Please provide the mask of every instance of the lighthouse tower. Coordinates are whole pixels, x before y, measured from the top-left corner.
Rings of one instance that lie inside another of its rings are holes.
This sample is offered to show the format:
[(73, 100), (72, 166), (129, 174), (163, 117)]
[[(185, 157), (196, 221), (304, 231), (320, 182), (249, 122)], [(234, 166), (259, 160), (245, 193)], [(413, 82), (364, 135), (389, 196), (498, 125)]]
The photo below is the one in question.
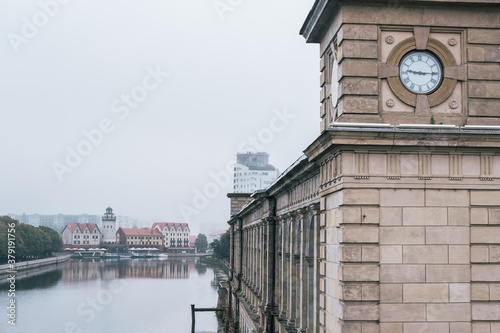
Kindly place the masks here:
[(106, 209), (106, 213), (102, 216), (102, 233), (103, 231), (102, 242), (104, 244), (115, 244), (116, 242), (116, 217), (113, 212), (113, 210), (110, 206)]

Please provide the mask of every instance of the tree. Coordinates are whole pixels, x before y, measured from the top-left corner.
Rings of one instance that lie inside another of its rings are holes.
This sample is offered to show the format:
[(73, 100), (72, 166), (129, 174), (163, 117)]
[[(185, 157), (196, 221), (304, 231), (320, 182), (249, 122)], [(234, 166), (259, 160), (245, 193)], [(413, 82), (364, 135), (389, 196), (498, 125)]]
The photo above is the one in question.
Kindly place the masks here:
[(229, 230), (228, 230), (221, 236), (220, 240), (215, 239), (210, 245), (214, 252), (213, 251), (213, 256), (218, 259), (225, 260), (229, 260), (230, 254), (230, 237)]
[(12, 235), (11, 239), (12, 243), (11, 248), (15, 251), (13, 254), (18, 262), (23, 259), (33, 259), (50, 256), (52, 252), (56, 252), (61, 250), (63, 245), (62, 239), (56, 231), (50, 228), (42, 226), (37, 228), (31, 225), (20, 223), (16, 220), (11, 219), (9, 216), (0, 217), (0, 262), (7, 263), (8, 255), (8, 234)]
[(49, 247), (49, 251), (50, 253), (54, 252), (58, 252), (62, 250), (63, 246), (63, 242), (58, 232), (51, 228), (44, 226), (40, 226), (39, 228), (44, 232), (47, 234), (51, 241), (51, 243)]
[(200, 233), (198, 236), (198, 237), (195, 242), (195, 247), (197, 248), (198, 252), (205, 252), (208, 247), (208, 243), (207, 238), (205, 235)]
[(8, 224), (11, 223), (11, 219), (8, 217), (0, 217), (0, 263), (2, 262), (6, 262), (7, 260), (8, 252), (7, 254), (8, 248), (8, 228), (9, 230)]

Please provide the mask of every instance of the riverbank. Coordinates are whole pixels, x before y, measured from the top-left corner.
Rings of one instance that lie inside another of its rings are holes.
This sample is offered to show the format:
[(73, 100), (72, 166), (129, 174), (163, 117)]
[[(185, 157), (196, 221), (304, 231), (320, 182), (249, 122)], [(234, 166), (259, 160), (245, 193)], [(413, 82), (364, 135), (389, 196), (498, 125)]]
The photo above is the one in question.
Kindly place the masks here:
[(202, 253), (171, 253), (167, 252), (168, 256), (171, 257), (204, 257), (209, 256), (212, 254)]
[(216, 259), (211, 256), (205, 256), (200, 258), (200, 262), (204, 263), (213, 267), (216, 267), (223, 270), (227, 277), (229, 274), (229, 267), (226, 263), (219, 259)]
[(0, 265), (0, 281), (6, 281), (6, 278), (10, 276), (15, 272), (16, 280), (34, 276), (45, 273), (52, 270), (70, 259), (70, 255), (57, 255), (56, 257), (52, 257), (43, 259), (34, 260), (22, 262), (16, 262), (13, 269), (9, 264)]
[(227, 333), (229, 328), (228, 324), (229, 324), (228, 300), (229, 290), (228, 275), (229, 277), (229, 268), (228, 264), (223, 261), (219, 259), (214, 258), (211, 256), (205, 256), (199, 259), (201, 263), (210, 267), (214, 270), (214, 279), (212, 285), (218, 290), (217, 305), (216, 307), (226, 309), (222, 312), (218, 312), (216, 313), (218, 324), (218, 328), (217, 333)]

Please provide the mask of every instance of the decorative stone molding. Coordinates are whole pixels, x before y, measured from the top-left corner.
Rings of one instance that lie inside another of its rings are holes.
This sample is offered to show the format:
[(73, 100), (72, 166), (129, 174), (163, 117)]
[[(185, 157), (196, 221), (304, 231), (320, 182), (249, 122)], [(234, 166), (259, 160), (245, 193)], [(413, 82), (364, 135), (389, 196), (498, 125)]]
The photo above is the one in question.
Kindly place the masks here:
[(320, 176), (320, 183), (321, 183), (323, 187), (331, 184), (331, 183), (336, 181), (336, 178), (338, 174), (338, 168), (337, 159), (336, 157), (332, 157), (328, 159), (321, 163)]
[(398, 180), (401, 178), (400, 163), (400, 154), (392, 154), (388, 153), (387, 156), (387, 179), (393, 179)]
[(309, 208), (307, 208), (312, 215), (319, 215), (320, 213), (320, 205), (318, 204), (313, 204), (309, 206), (307, 207)]
[[(387, 64), (398, 67), (404, 55), (413, 50), (425, 49), (435, 54), (440, 60), (445, 70), (445, 77), (439, 88), (433, 93), (429, 95), (417, 95), (407, 90), (400, 81), (398, 74), (392, 73), (393, 76), (387, 78), (390, 87), (394, 94), (403, 102), (411, 106), (417, 106), (417, 96), (425, 96), (428, 101), (429, 107), (433, 107), (442, 103), (451, 96), (456, 85), (458, 79), (446, 77), (446, 68), (456, 66), (455, 59), (453, 55), (444, 44), (437, 40), (432, 38), (425, 39), (425, 36), (416, 36), (405, 39), (393, 48), (387, 60)], [(424, 35), (425, 31), (422, 30), (421, 34)], [(419, 41), (418, 47), (416, 39)], [(425, 48), (422, 47), (425, 42)]]
[(369, 177), (369, 154), (365, 153), (355, 153), (355, 174), (354, 178), (357, 179), (368, 179)]
[(483, 181), (493, 181), (492, 171), (493, 167), (493, 155), (491, 155), (481, 154), (480, 159), (480, 180)]
[(450, 154), (449, 159), (449, 179), (452, 180), (461, 180), (463, 179), (462, 170), (462, 155), (456, 154)]
[(432, 179), (432, 167), (431, 160), (432, 162), (431, 154), (419, 154), (418, 161), (418, 179), (423, 180), (428, 180)]

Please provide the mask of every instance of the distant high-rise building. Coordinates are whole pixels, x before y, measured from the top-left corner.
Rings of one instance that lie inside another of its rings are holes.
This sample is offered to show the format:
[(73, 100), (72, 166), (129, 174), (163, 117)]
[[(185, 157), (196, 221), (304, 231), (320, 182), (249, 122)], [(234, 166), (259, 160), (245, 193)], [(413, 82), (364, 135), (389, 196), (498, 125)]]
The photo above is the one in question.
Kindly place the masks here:
[(116, 216), (115, 216), (111, 207), (106, 208), (106, 212), (102, 218), (102, 232), (103, 234), (102, 239), (102, 243), (105, 244), (115, 244), (116, 242)]
[(248, 152), (244, 153), (237, 153), (237, 162), (234, 166), (234, 174), (233, 193), (251, 193), (257, 190), (267, 188), (279, 175), (279, 170), (269, 163), (269, 154), (264, 152)]
[(139, 228), (140, 223), (137, 219), (126, 216), (117, 215), (116, 218), (116, 225), (117, 231), (120, 227), (123, 228)]
[(60, 233), (64, 229), (65, 225), (73, 223), (79, 223), (83, 224), (88, 223), (100, 224), (100, 216), (96, 215), (83, 214), (77, 215), (68, 215), (60, 214), (52, 215), (30, 214), (8, 214), (8, 216), (19, 221), (18, 222), (32, 225), (36, 227), (40, 226), (44, 226), (52, 228)]

